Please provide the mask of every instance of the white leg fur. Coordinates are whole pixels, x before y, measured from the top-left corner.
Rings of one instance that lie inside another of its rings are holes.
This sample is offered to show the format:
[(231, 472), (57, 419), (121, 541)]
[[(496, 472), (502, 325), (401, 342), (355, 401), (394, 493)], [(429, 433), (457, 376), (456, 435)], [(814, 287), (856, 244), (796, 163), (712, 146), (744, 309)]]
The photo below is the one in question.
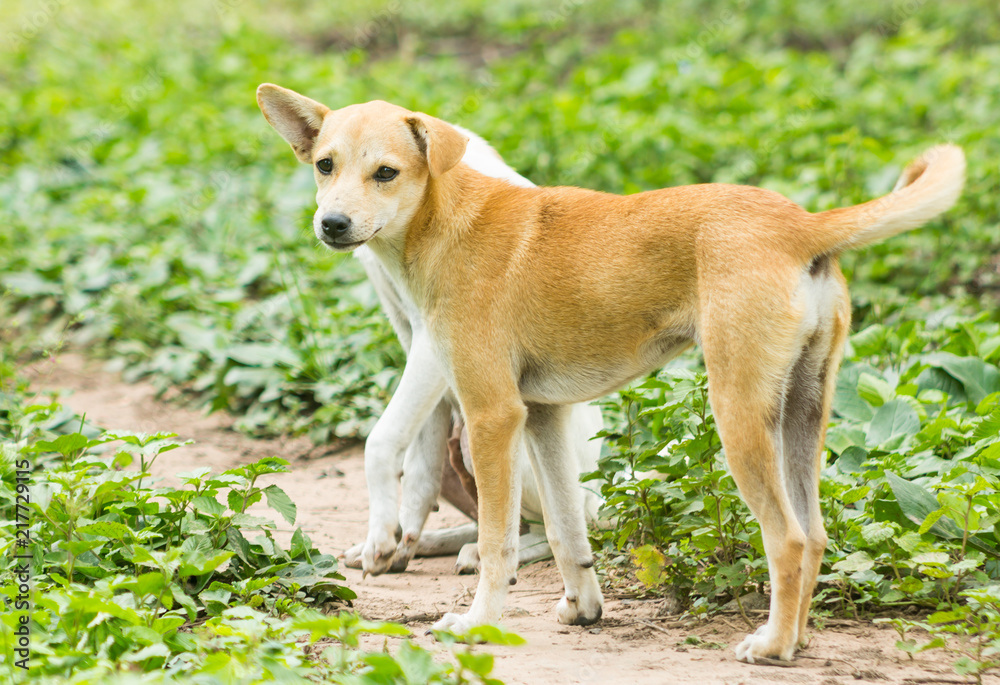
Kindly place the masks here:
[(400, 521), (402, 536), (397, 547), (391, 568), (394, 573), (403, 571), (412, 557), (418, 552), (421, 535), (428, 516), (437, 500), (441, 487), (441, 475), (447, 455), (444, 448), (450, 435), (452, 412), (450, 402), (442, 399), (421, 428), (416, 440), (407, 451), (404, 461), (401, 494)]
[[(526, 533), (520, 536), (518, 546), (518, 563), (519, 567), (537, 562), (552, 557), (552, 552), (544, 528), (536, 524)], [(478, 572), (480, 567), (480, 559), (476, 542), (474, 540), (462, 547), (458, 554), (455, 569), (458, 574), (470, 574)]]

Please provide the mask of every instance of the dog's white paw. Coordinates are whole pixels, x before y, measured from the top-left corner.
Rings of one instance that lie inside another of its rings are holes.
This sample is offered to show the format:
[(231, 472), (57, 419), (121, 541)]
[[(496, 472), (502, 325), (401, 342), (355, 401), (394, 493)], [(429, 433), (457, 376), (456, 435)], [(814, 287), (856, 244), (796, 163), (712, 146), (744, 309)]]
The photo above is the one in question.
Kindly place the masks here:
[(603, 598), (599, 582), (592, 568), (581, 568), (574, 568), (572, 573), (564, 575), (566, 593), (557, 605), (556, 609), (559, 622), (566, 625), (590, 625), (601, 618), (603, 611)]
[(364, 543), (358, 543), (347, 550), (343, 556), (343, 562), (346, 567), (350, 568), (359, 569), (359, 570), (363, 568), (362, 561), (362, 554), (364, 547)]
[(473, 574), (478, 572), (480, 567), (480, 560), (477, 543), (468, 543), (462, 547), (458, 555), (455, 566), (455, 572), (458, 574)]
[(567, 625), (577, 625), (584, 626), (592, 624), (599, 620), (603, 613), (603, 601), (599, 592), (596, 597), (575, 597), (565, 596), (558, 602), (556, 610), (559, 623)]
[(379, 575), (390, 570), (396, 550), (396, 541), (394, 537), (374, 539), (370, 536), (364, 545), (361, 557), (363, 570), (365, 574)]
[(735, 649), (737, 659), (753, 664), (757, 658), (768, 658), (789, 661), (793, 660), (795, 639), (790, 640), (787, 645), (780, 645), (769, 622), (759, 628), (752, 634), (747, 636)]
[(461, 635), (465, 634), (472, 628), (482, 623), (477, 621), (469, 614), (447, 613), (432, 626), (434, 630), (450, 631), (456, 634)]

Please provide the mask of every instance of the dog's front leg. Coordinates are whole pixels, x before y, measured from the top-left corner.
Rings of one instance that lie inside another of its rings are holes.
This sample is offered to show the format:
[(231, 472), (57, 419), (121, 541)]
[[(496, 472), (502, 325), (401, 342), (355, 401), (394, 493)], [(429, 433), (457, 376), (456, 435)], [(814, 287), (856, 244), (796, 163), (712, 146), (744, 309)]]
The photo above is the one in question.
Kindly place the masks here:
[(397, 494), (402, 473), (404, 454), (441, 399), (446, 389), (446, 381), (430, 339), (424, 331), (415, 332), (406, 366), (396, 392), (367, 440), (365, 448), (365, 467), (369, 498), (369, 531), (362, 553), (362, 567), (366, 573), (379, 574), (390, 569), (397, 545), (397, 531), (399, 527)]
[(510, 395), (490, 398), (482, 402), (460, 397), (468, 428), (472, 458), (478, 489), (479, 530), (478, 545), (481, 560), (479, 584), (469, 613), (461, 615), (449, 613), (434, 625), (436, 629), (449, 629), (462, 634), (472, 627), (495, 622), (500, 618), (510, 586), (516, 582), (519, 525), (520, 479), (517, 473), (515, 450), (520, 443), (527, 411), (518, 396)]

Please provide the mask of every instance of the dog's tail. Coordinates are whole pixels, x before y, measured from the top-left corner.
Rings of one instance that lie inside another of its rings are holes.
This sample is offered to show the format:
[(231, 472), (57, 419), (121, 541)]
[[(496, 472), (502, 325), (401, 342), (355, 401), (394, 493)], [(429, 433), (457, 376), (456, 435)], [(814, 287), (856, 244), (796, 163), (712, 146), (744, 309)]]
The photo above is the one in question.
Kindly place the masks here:
[(833, 254), (875, 243), (924, 224), (951, 208), (957, 200), (964, 184), (965, 158), (961, 149), (954, 145), (946, 144), (933, 147), (907, 166), (890, 194), (863, 204), (813, 214), (815, 221), (810, 228), (808, 242), (811, 255)]

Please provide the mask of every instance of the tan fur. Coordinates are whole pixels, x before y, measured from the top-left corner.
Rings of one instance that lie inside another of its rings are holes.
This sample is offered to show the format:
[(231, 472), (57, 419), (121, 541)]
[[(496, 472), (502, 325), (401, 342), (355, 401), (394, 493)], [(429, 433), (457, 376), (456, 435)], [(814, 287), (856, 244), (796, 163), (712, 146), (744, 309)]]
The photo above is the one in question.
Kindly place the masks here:
[[(965, 161), (959, 148), (935, 147), (906, 171), (900, 189), (878, 201), (813, 215), (776, 193), (753, 187), (713, 184), (668, 188), (624, 197), (575, 188), (521, 188), (482, 175), (457, 162), (461, 135), (443, 122), (379, 102), (329, 112), (312, 150), (314, 159), (329, 154), (344, 162), (341, 176), (319, 178), (317, 222), (326, 211), (353, 213), (364, 226), (331, 247), (348, 250), (358, 241), (367, 242), (415, 301), (430, 327), (466, 420), (479, 490), (481, 580), (470, 615), (452, 620), (454, 626), (497, 619), (513, 568), (511, 545), (516, 542), (517, 505), (512, 477), (512, 448), (530, 416), (547, 414), (540, 408), (595, 399), (657, 368), (695, 341), (702, 345), (709, 376), (709, 392), (730, 467), (743, 496), (762, 526), (772, 581), (770, 622), (736, 650), (741, 658), (768, 656), (788, 659), (804, 636), (810, 600), (826, 540), (818, 507), (818, 476), (835, 377), (849, 323), (850, 302), (836, 259), (841, 251), (921, 225), (952, 205), (960, 192)], [(559, 619), (585, 624), (601, 614), (570, 587), (571, 564), (588, 565), (578, 546), (562, 554), (552, 545), (568, 586)], [(364, 178), (378, 161), (362, 162), (358, 151), (376, 151), (401, 169), (397, 186), (368, 190)], [(261, 108), (294, 112), (307, 106), (288, 107), (288, 91), (262, 85)], [(386, 219), (390, 203), (401, 209)]]

